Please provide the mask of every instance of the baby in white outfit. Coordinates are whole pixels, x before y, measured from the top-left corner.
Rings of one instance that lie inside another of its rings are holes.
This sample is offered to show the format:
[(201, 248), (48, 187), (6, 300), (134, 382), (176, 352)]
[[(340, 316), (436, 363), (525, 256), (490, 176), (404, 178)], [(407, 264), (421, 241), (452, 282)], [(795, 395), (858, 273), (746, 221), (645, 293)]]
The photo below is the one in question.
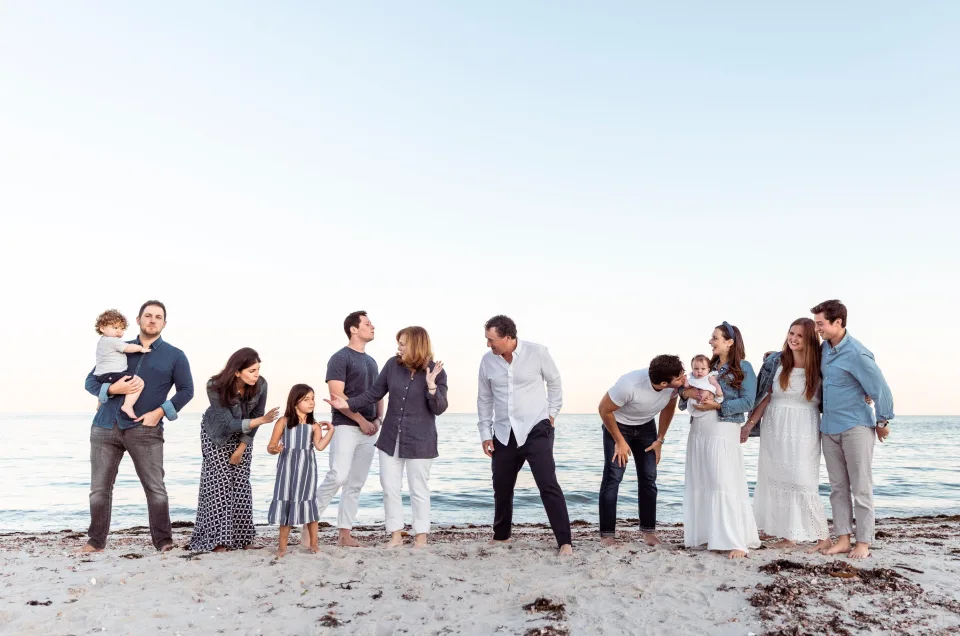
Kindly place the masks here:
[[(699, 389), (699, 399), (691, 401), (695, 404), (706, 401), (713, 401), (719, 404), (723, 402), (723, 391), (718, 380), (718, 374), (710, 369), (710, 359), (706, 356), (701, 354), (694, 357), (691, 362), (692, 370), (685, 382), (684, 389), (692, 388)], [(690, 412), (691, 416), (696, 417), (703, 415), (707, 412), (691, 408)]]

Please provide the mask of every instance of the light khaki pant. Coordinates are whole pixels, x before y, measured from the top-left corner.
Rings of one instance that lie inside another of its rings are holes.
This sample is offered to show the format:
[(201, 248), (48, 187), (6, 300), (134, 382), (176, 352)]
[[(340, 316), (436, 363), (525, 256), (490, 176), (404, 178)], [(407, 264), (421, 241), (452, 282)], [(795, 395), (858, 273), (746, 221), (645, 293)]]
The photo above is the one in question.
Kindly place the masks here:
[(856, 517), (856, 541), (869, 544), (874, 542), (875, 516), (873, 497), (872, 460), (876, 437), (875, 428), (859, 425), (835, 435), (822, 434), (822, 448), (831, 488), (830, 498), (832, 510), (835, 535), (853, 534), (854, 512)]

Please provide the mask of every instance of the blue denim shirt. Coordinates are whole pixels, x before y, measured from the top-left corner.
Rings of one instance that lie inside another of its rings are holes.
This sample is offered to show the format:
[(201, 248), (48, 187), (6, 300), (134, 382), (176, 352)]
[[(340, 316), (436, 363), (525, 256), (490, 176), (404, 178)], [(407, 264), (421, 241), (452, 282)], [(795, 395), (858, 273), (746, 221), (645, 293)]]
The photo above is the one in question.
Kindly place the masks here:
[(891, 420), (895, 417), (892, 394), (871, 352), (847, 332), (839, 344), (835, 348), (826, 340), (822, 345), (821, 373), (823, 378), (823, 416), (821, 420), (821, 431), (826, 434), (838, 434), (857, 426), (875, 427), (875, 418), (870, 406), (863, 401), (865, 393), (874, 401), (877, 420)]
[[(752, 366), (748, 361), (744, 360), (740, 363), (744, 376), (740, 389), (736, 389), (730, 384), (732, 377), (726, 364), (718, 368), (714, 367), (718, 374), (717, 379), (723, 391), (723, 401), (718, 412), (718, 419), (723, 422), (744, 423), (746, 419), (745, 414), (753, 409), (757, 391), (757, 378)], [(687, 407), (687, 400), (681, 398), (679, 404), (680, 410), (685, 411)]]
[[(163, 409), (165, 416), (171, 421), (177, 419), (178, 413), (194, 396), (194, 388), (189, 363), (182, 351), (159, 338), (151, 345), (151, 352), (127, 354), (128, 366), (126, 375), (137, 375), (144, 381), (144, 387), (134, 407), (134, 412), (138, 417), (159, 407)], [(120, 410), (125, 395), (108, 395), (109, 384), (98, 382), (92, 369), (85, 380), (85, 390), (98, 397), (101, 404), (93, 419), (93, 425), (104, 428), (113, 428), (115, 423), (122, 429), (134, 428), (142, 424), (132, 420)], [(171, 386), (176, 386), (176, 392), (171, 399), (167, 399)], [(127, 343), (140, 344), (139, 337)], [(164, 424), (161, 418), (159, 425)]]

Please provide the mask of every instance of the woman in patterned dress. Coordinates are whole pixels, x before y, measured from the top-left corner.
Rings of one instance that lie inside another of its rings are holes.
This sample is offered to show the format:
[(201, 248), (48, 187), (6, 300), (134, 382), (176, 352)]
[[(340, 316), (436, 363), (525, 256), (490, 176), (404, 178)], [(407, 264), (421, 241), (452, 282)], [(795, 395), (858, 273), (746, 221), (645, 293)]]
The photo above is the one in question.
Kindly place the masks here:
[(318, 524), (320, 513), (316, 497), (317, 479), (317, 465), (314, 450), (322, 451), (329, 445), (334, 433), (334, 428), (329, 421), (318, 422), (314, 421), (315, 397), (313, 389), (305, 384), (297, 384), (290, 390), (284, 416), (277, 422), (267, 449), (270, 454), (279, 454), (274, 494), (268, 515), (268, 523), (280, 525), (278, 557), (285, 556), (290, 529), (295, 525), (305, 525), (309, 538), (309, 551), (318, 553)]
[(196, 520), (190, 543), (190, 550), (201, 552), (253, 547), (255, 536), (250, 471), (253, 451), (249, 446), (258, 427), (273, 422), (278, 416), (278, 407), (266, 413), (267, 381), (259, 374), (260, 360), (256, 350), (243, 348), (231, 355), (223, 370), (209, 379), (206, 390), (211, 406), (203, 413), (201, 435), (202, 466)]

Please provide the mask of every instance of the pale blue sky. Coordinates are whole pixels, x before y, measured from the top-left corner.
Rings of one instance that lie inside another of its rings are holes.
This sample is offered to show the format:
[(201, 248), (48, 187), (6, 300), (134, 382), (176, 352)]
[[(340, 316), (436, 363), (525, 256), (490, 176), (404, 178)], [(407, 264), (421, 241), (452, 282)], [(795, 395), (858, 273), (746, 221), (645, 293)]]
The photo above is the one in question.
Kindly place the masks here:
[[(751, 360), (780, 345), (788, 324), (820, 300), (839, 296), (851, 309), (851, 332), (873, 349), (894, 390), (898, 414), (960, 413), (940, 388), (960, 384), (960, 346), (954, 336), (960, 200), (960, 3), (807, 2), (790, 8), (764, 3), (248, 3), (0, 2), (0, 264), (3, 268), (3, 411), (87, 410), (92, 400), (79, 387), (94, 358), (93, 319), (113, 306), (133, 317), (141, 300), (157, 296), (169, 305), (168, 339), (188, 352), (199, 384), (239, 345), (258, 348), (278, 405), (294, 381), (322, 385), (325, 360), (344, 340), (339, 323), (351, 309), (367, 308), (380, 334), (370, 350), (381, 363), (391, 354), (395, 330), (412, 323), (427, 327), (450, 374), (453, 411), (473, 411), (484, 319), (501, 311), (516, 317), (522, 336), (550, 346), (564, 375), (567, 413), (591, 411), (613, 380), (659, 353), (700, 354), (714, 325), (726, 319), (742, 327)], [(201, 394), (189, 408), (206, 407)]]

